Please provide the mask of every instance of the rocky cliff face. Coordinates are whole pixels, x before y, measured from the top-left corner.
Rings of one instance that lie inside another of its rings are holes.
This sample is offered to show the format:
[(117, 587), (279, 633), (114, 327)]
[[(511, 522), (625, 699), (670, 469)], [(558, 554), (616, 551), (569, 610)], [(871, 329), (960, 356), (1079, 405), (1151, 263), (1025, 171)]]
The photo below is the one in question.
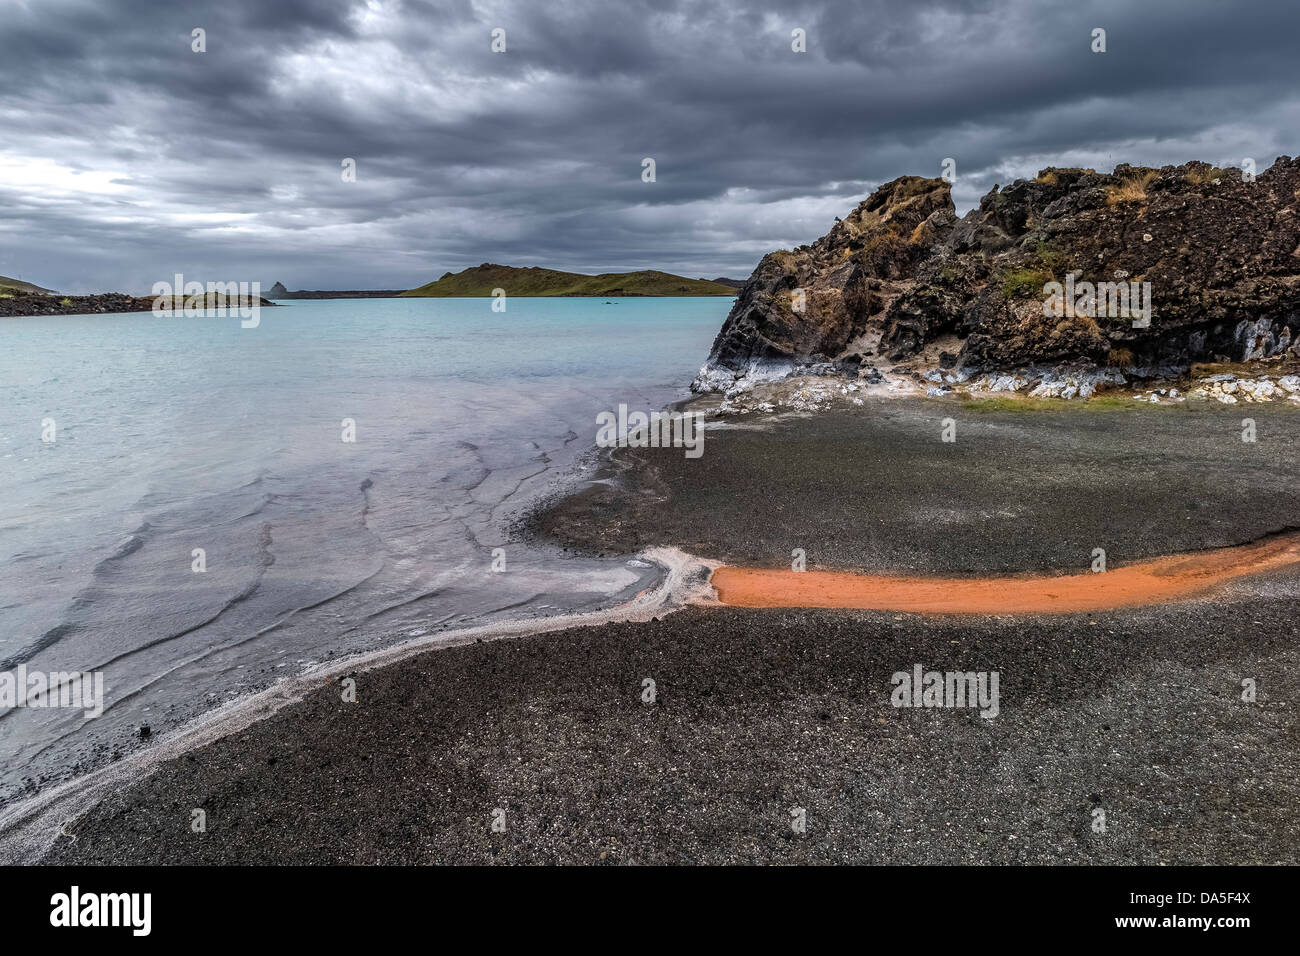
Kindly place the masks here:
[(1201, 360), (1245, 360), (1274, 356), (1300, 345), (1300, 161), (1284, 157), (1251, 182), (1237, 169), (1216, 169), (1199, 162), (1156, 170), (1119, 166), (1109, 175), (1081, 169), (1045, 169), (1037, 178), (990, 191), (976, 208), (958, 220), (945, 180), (905, 177), (887, 183), (814, 244), (766, 255), (744, 287), (693, 387), (697, 391), (728, 390), (803, 367), (872, 375), (875, 368), (934, 366), (971, 372), (1057, 364), (1176, 370)]

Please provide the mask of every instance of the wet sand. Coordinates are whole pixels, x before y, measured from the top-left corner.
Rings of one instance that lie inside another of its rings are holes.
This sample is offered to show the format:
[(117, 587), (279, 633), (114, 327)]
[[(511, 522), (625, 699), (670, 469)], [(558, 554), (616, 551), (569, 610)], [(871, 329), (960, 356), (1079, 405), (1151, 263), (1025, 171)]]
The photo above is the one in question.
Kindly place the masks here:
[[(664, 617), (436, 650), (357, 676), (357, 703), (347, 703), (333, 682), (258, 723), (162, 765), (69, 825), (50, 862), (636, 863), (825, 862), (1300, 863), (1300, 615), (1300, 573), (1290, 565), (1232, 581), (1189, 602), (1083, 613), (935, 616), (874, 610), (690, 608)], [(1300, 522), (1294, 430), (1300, 419), (1291, 409), (1255, 407), (1260, 443), (1240, 443), (1240, 409), (1161, 409), (970, 413), (949, 402), (893, 402), (866, 410), (709, 433), (701, 460), (668, 449), (620, 453), (600, 484), (537, 517), (537, 528), (573, 548), (628, 554), (657, 543), (735, 564), (780, 567), (802, 546), (813, 570), (948, 576), (1079, 571), (1097, 546), (1117, 565), (1254, 541)], [(891, 675), (915, 667), (1001, 674), (1000, 714), (988, 720), (972, 709), (891, 707)], [(939, 443), (939, 420), (957, 417), (958, 444)], [(206, 810), (207, 832), (191, 832), (193, 809)], [(794, 808), (806, 810), (806, 833), (790, 828)], [(504, 810), (505, 832), (492, 831), (496, 809)]]

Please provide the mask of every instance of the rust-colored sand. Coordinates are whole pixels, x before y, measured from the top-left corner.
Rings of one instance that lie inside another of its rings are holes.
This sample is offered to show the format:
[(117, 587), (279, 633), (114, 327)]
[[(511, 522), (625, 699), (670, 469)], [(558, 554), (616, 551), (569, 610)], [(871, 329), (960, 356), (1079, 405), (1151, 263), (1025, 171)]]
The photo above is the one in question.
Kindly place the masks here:
[(1097, 572), (1068, 574), (946, 578), (881, 576), (843, 572), (774, 570), (721, 566), (712, 574), (712, 583), (722, 604), (746, 607), (852, 608), (940, 614), (1064, 613), (1159, 604), (1199, 596), (1230, 580), (1300, 562), (1300, 533), (1272, 536), (1251, 544), (1183, 555), (1167, 556)]

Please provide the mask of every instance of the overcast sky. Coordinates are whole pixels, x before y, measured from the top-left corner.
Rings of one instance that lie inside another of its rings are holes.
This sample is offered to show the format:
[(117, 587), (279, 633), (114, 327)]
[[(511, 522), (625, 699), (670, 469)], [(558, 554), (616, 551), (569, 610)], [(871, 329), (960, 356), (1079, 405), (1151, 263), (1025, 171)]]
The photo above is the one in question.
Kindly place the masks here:
[[(282, 281), (291, 288), (406, 288), (484, 261), (592, 272), (656, 268), (693, 276), (747, 276), (764, 252), (814, 240), (880, 183), (904, 174), (939, 175), (944, 157), (956, 159), (955, 199), (962, 213), (990, 188), (1052, 165), (1166, 164), (1195, 159), (1235, 165), (1252, 156), (1262, 172), (1277, 155), (1300, 152), (1300, 4), (1284, 0), (1236, 4), (1175, 0), (783, 3), (746, 0), (165, 0), (0, 0), (0, 273), (68, 292), (122, 290), (142, 293), (177, 271), (199, 280)], [(1092, 30), (1106, 29), (1106, 53), (1092, 53)], [(655, 158), (656, 182), (642, 182), (643, 158)], [(192, 52), (194, 28), (206, 30), (206, 53)], [(791, 50), (795, 28), (806, 31), (806, 54)], [(505, 53), (492, 52), (492, 30), (505, 29)], [(343, 159), (356, 160), (356, 182), (343, 182)]]

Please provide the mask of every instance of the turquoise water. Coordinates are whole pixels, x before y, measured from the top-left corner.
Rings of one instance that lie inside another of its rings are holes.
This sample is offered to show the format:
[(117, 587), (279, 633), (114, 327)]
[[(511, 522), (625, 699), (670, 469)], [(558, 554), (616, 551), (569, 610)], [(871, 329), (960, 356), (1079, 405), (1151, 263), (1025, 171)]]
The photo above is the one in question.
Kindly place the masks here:
[[(732, 302), (730, 298), (512, 299), (502, 314), (486, 299), (298, 300), (262, 310), (257, 328), (242, 328), (238, 318), (133, 315), (0, 319), (0, 469), (6, 493), (0, 503), (0, 670), (103, 671), (105, 713), (87, 721), (80, 710), (17, 708), (0, 714), (0, 801), (134, 746), (143, 723), (155, 733), (315, 662), (440, 628), (610, 604), (643, 586), (645, 573), (622, 562), (574, 557), (511, 539), (508, 524), (541, 495), (566, 487), (594, 440), (596, 414), (619, 405), (654, 410), (684, 395)], [(492, 573), (493, 548), (505, 548), (506, 573)], [(345, 419), (352, 422), (356, 441), (344, 441)]]

